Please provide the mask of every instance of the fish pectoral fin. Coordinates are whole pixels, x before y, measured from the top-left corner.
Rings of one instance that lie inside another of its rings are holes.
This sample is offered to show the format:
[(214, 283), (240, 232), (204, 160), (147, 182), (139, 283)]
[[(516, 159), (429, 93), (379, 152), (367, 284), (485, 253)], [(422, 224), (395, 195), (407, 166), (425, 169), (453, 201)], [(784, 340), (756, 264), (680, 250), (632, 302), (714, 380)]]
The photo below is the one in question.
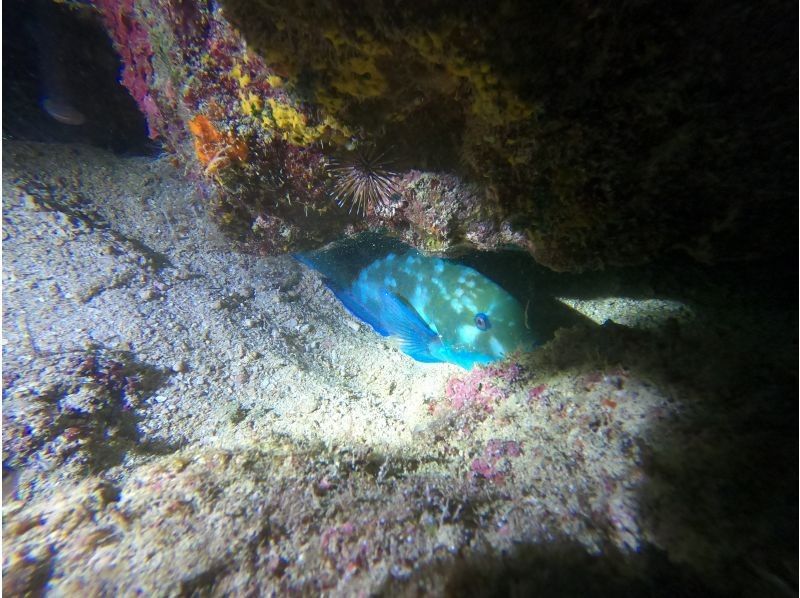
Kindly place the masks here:
[(356, 317), (370, 325), (377, 333), (383, 336), (387, 336), (391, 334), (379, 317), (360, 303), (350, 291), (329, 284), (328, 286), (334, 294), (351, 313)]
[(431, 354), (431, 345), (441, 342), (438, 336), (422, 318), (416, 310), (400, 297), (385, 290), (381, 296), (382, 312), (382, 319), (390, 336), (399, 344), (401, 350), (416, 360), (423, 362), (437, 362), (442, 361)]

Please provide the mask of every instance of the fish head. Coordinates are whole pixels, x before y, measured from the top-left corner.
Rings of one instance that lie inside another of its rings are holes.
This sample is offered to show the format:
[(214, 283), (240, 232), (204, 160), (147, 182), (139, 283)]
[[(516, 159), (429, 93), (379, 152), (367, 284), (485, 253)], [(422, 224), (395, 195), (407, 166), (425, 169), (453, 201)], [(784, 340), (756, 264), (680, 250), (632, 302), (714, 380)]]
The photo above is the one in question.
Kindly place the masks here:
[(477, 271), (461, 265), (444, 262), (438, 268), (438, 273), (430, 278), (431, 284), (436, 288), (425, 308), (425, 316), (439, 336), (441, 346), (432, 350), (437, 357), (469, 369), (476, 363), (484, 364), (499, 360), (518, 350), (531, 350), (535, 344), (533, 335), (527, 327), (525, 311), (517, 300), (501, 287)]

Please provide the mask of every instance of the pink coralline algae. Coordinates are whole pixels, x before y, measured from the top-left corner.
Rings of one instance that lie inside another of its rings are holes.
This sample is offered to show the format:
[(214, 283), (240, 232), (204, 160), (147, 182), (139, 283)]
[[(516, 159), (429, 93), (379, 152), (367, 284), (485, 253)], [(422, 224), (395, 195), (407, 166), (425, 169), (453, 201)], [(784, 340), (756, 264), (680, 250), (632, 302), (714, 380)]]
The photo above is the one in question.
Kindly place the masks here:
[(157, 128), (163, 120), (156, 102), (150, 93), (153, 81), (153, 70), (151, 62), (153, 51), (146, 29), (135, 16), (134, 0), (95, 0), (95, 4), (101, 13), (108, 31), (121, 58), (123, 66), (121, 78), (122, 84), (128, 89), (147, 119), (150, 137), (154, 139), (159, 136)]
[(474, 406), (485, 414), (492, 414), (495, 404), (507, 398), (510, 393), (510, 387), (522, 381), (525, 376), (524, 368), (516, 362), (511, 362), (498, 365), (491, 365), (483, 368), (477, 367), (464, 376), (454, 376), (447, 381), (445, 389), (445, 395), (454, 409), (461, 410), (470, 406)]
[(510, 463), (509, 459), (519, 457), (522, 453), (520, 442), (509, 440), (489, 439), (481, 457), (481, 458), (474, 459), (471, 465), (471, 474), (473, 478), (480, 478), (500, 484), (504, 482), (506, 476), (510, 471)]
[(512, 361), (512, 362), (504, 364), (500, 366), (488, 366), (486, 369), (487, 374), (501, 379), (509, 384), (515, 384), (522, 381), (525, 376), (525, 369), (521, 364)]
[(474, 405), (480, 410), (488, 414), (492, 413), (494, 409), (494, 404), (507, 397), (506, 392), (497, 387), (488, 369), (475, 368), (463, 377), (453, 377), (448, 380), (445, 389), (445, 395), (454, 409), (459, 410), (469, 406)]
[(528, 398), (531, 400), (535, 400), (540, 398), (546, 389), (546, 385), (540, 384), (535, 387), (528, 390)]

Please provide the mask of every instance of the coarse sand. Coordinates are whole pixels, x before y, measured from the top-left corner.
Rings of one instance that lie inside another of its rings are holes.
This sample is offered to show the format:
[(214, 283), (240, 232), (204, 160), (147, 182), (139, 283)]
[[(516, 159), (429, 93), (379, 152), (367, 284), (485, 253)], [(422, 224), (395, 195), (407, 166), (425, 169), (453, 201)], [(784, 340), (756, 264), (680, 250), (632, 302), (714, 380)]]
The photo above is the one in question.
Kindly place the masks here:
[(562, 329), (539, 350), (468, 373), (451, 365), (416, 363), (345, 311), (316, 275), (289, 256), (262, 257), (241, 252), (209, 219), (203, 193), (165, 158), (119, 157), (88, 146), (3, 142), (3, 590), (8, 596), (45, 591), (53, 595), (256, 596), (275, 594), (414, 595), (778, 595), (797, 586), (796, 307), (760, 301), (729, 283), (691, 272), (679, 273), (673, 294), (652, 290), (640, 297), (572, 293), (562, 302), (585, 315), (586, 323)]

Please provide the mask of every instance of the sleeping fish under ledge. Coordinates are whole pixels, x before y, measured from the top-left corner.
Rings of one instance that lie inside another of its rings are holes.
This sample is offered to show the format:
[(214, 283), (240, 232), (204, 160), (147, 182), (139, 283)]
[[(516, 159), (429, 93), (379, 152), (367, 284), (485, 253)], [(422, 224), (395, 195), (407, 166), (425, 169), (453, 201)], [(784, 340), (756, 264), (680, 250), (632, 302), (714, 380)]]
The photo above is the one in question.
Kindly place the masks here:
[(474, 364), (487, 364), (503, 358), (516, 350), (531, 350), (535, 344), (533, 336), (526, 326), (525, 313), (518, 301), (498, 285), (472, 268), (439, 258), (425, 256), (414, 250), (403, 253), (391, 253), (362, 269), (351, 283), (342, 286), (313, 256), (297, 255), (298, 260), (326, 276), (325, 283), (352, 314), (368, 324), (378, 333), (396, 340), (401, 351), (420, 362), (449, 362), (469, 370)]

